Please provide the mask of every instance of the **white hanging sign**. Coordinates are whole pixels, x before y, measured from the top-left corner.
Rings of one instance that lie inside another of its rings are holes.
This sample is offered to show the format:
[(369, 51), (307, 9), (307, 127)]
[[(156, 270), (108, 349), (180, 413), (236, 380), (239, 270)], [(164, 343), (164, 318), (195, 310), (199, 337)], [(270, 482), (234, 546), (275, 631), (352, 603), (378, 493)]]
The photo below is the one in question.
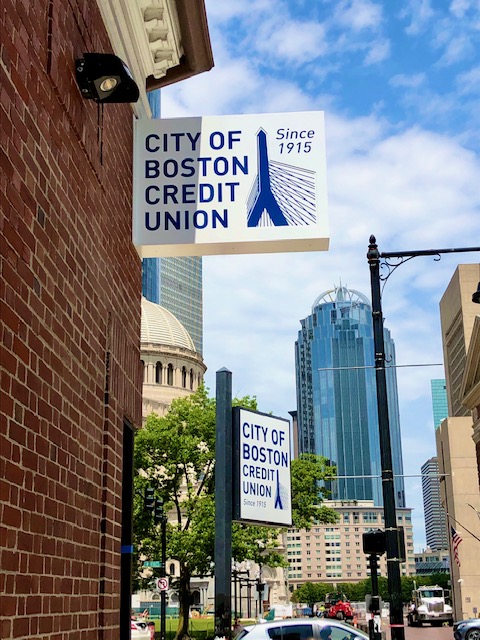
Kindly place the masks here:
[(327, 206), (324, 119), (323, 112), (301, 112), (272, 114), (200, 117), (192, 118), (137, 120), (134, 125), (133, 191), (133, 241), (141, 257), (152, 257), (327, 250), (329, 245)]

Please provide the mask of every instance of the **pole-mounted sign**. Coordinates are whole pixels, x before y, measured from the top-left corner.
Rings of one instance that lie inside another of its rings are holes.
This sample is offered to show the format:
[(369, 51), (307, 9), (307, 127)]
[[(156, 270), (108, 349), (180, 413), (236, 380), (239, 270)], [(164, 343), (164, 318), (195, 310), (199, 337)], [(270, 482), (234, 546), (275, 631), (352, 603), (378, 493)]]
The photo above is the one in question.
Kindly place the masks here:
[(233, 440), (234, 444), (233, 461), (233, 494), (234, 498), (233, 519), (252, 524), (279, 526), (292, 526), (291, 483), (290, 469), (291, 463), (290, 440), (290, 424), (288, 420), (234, 406), (233, 411)]
[(324, 119), (323, 112), (288, 113), (139, 120), (134, 123), (133, 192), (133, 241), (142, 257), (156, 257), (327, 250), (329, 243), (328, 231)]

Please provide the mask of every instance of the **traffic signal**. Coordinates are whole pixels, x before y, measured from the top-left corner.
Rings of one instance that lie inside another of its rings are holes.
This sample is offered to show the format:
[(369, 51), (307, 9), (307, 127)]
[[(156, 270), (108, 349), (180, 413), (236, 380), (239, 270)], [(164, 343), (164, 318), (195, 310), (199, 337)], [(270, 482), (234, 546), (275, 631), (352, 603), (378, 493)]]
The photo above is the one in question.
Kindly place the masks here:
[(371, 613), (376, 613), (381, 611), (382, 607), (382, 602), (380, 596), (367, 594), (366, 597), (366, 606), (367, 610)]
[(383, 555), (386, 549), (385, 532), (384, 530), (376, 529), (378, 530), (373, 530), (363, 533), (363, 552), (368, 555)]
[(153, 512), (155, 503), (154, 493), (154, 489), (151, 487), (146, 487), (145, 491), (144, 502), (144, 506), (145, 510), (151, 513)]
[(163, 500), (159, 499), (158, 498), (155, 502), (154, 511), (154, 520), (155, 524), (158, 524), (162, 522), (165, 516), (163, 506)]

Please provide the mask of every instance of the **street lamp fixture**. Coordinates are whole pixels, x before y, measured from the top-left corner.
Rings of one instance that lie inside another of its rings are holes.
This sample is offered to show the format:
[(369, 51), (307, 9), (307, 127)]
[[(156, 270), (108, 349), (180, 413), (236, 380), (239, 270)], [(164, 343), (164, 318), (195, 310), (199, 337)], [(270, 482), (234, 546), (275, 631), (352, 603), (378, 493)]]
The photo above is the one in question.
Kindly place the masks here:
[[(390, 603), (391, 640), (404, 640), (405, 636), (401, 591), (400, 568), (399, 529), (397, 525), (393, 468), (387, 393), (385, 362), (384, 330), (381, 297), (381, 281), (385, 282), (396, 268), (405, 262), (415, 257), (432, 255), (440, 259), (442, 253), (480, 252), (480, 247), (458, 248), (393, 252), (379, 252), (375, 236), (371, 235), (369, 241), (367, 256), (370, 269), (373, 329), (379, 433), (380, 446), (382, 487), (384, 507), (385, 541), (387, 560), (388, 587)], [(381, 268), (386, 266), (388, 271), (386, 275), (381, 275)]]
[(473, 293), (472, 298), (472, 302), (475, 303), (480, 304), (480, 281), (478, 284), (477, 291)]

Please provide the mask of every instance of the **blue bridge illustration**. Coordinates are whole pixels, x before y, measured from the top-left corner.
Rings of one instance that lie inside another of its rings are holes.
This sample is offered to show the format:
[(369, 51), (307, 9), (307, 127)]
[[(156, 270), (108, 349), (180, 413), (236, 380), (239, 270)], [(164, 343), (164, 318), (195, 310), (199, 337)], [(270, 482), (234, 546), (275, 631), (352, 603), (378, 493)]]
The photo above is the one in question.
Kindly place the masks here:
[(276, 509), (285, 510), (288, 506), (288, 495), (286, 489), (280, 482), (280, 477), (278, 469), (276, 472), (276, 487), (274, 507)]
[(315, 195), (315, 172), (310, 170), (268, 159), (267, 133), (261, 128), (257, 135), (258, 171), (247, 202), (247, 227), (272, 226), (291, 226), (308, 225), (316, 222)]

